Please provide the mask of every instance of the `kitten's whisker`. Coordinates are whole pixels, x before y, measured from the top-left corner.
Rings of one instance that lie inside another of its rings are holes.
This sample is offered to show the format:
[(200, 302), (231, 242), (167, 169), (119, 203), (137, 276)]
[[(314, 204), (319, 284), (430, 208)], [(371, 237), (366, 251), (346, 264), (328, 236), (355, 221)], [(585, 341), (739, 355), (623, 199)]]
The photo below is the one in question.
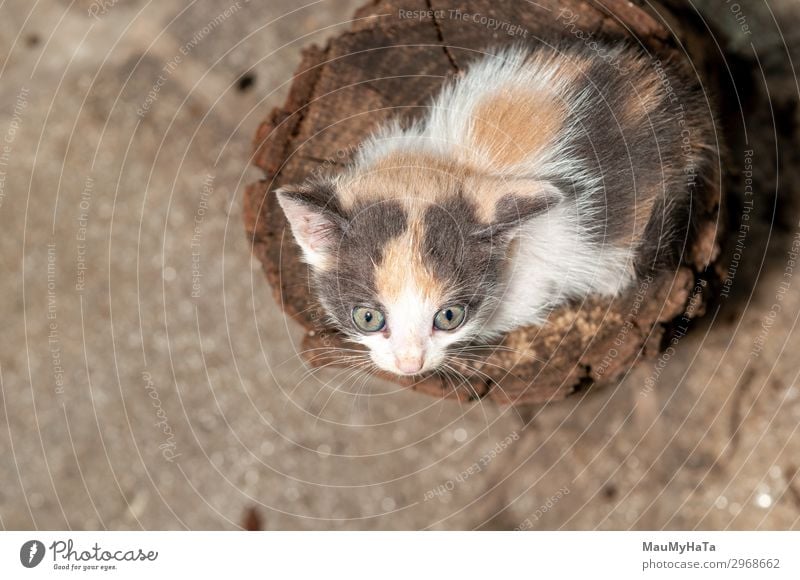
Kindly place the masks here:
[(510, 368), (506, 366), (500, 365), (489, 361), (482, 357), (461, 353), (458, 357), (459, 360), (463, 360), (472, 362), (496, 368), (507, 373), (510, 372)]
[(485, 406), (481, 397), (465, 375), (459, 371), (448, 364), (449, 367), (461, 377), (464, 383), (467, 387), (472, 393), (475, 401), (477, 401), (485, 420), (487, 436), (488, 437), (490, 427), (490, 423), (487, 415)]
[[(353, 399), (353, 408), (360, 399), (363, 393), (363, 390), (367, 388), (369, 384), (369, 380), (377, 374), (378, 370), (374, 365), (370, 365), (364, 372), (364, 376), (358, 389), (356, 395)], [(367, 406), (368, 414), (371, 413), (370, 408), (370, 397), (368, 394), (367, 399)]]
[(320, 351), (335, 351), (362, 352), (366, 352), (362, 349), (349, 349), (344, 347), (334, 346), (336, 347), (326, 346), (324, 347), (319, 347), (306, 349), (296, 352), (296, 354), (301, 356), (311, 352)]
[[(486, 422), (486, 427), (487, 435), (488, 437), (489, 425), (489, 419), (486, 414), (485, 406), (483, 400), (488, 394), (480, 396), (468, 377), (460, 371), (456, 371), (461, 375), (466, 383), (472, 390), (474, 396), (480, 406), (483, 413), (483, 417)], [(487, 388), (489, 389), (498, 384), (490, 376), (484, 373), (470, 367), (469, 371), (476, 371), (486, 379), (487, 383)]]
[[(446, 378), (452, 389), (463, 415), (465, 413), (462, 401), (458, 394), (458, 390), (456, 385), (448, 370), (447, 365), (443, 365), (441, 369), (442, 374)], [(440, 405), (439, 418), (440, 416), (444, 405)]]
[(513, 353), (518, 355), (518, 361), (528, 359), (545, 364), (549, 361), (527, 353), (518, 349), (509, 348), (485, 347), (476, 345), (474, 348), (468, 347), (457, 347), (451, 351), (455, 354), (459, 354), (472, 353), (486, 351), (496, 351)]
[(299, 383), (294, 388), (291, 393), (303, 382), (320, 371), (329, 367), (334, 367), (339, 366), (344, 367), (345, 370), (349, 368), (348, 364), (343, 364), (350, 362), (358, 363), (363, 362), (356, 359), (352, 361), (342, 361), (340, 358), (335, 360), (327, 363), (317, 367), (310, 368), (305, 374)]
[[(496, 388), (500, 390), (510, 402), (516, 400), (509, 396), (509, 395), (502, 386), (499, 381), (495, 380), (490, 376), (482, 371), (474, 367), (470, 367), (470, 371), (481, 375), (492, 384), (492, 388)], [(504, 367), (483, 361), (476, 361), (495, 367), (503, 371), (507, 371)], [(524, 421), (520, 413), (515, 407), (515, 411), (519, 419), (524, 422)]]
[[(341, 393), (350, 394), (342, 390), (340, 386), (335, 386), (333, 389), (317, 415), (314, 426), (316, 428), (319, 418), (321, 418), (325, 410), (332, 399), (337, 393)], [(353, 372), (348, 373), (344, 379), (337, 381), (340, 385), (349, 382), (352, 377), (356, 376), (363, 371), (363, 367), (359, 365), (354, 368), (349, 370)]]
[(462, 378), (464, 384), (472, 393), (474, 400), (478, 402), (485, 420), (486, 421), (487, 431), (489, 427), (489, 422), (488, 417), (486, 414), (485, 406), (483, 405), (482, 398), (477, 392), (477, 391), (464, 374), (456, 369), (451, 365), (446, 362), (444, 364), (452, 371)]
[(324, 365), (314, 364), (310, 364), (305, 370), (312, 373), (327, 366), (339, 364), (344, 365), (354, 361), (364, 360), (364, 357), (358, 354), (348, 355), (338, 355), (332, 354), (330, 359)]
[(322, 353), (338, 353), (342, 352), (347, 353), (364, 353), (363, 349), (356, 349), (341, 347), (320, 347), (322, 348), (307, 349), (296, 353), (302, 360), (306, 360), (307, 355), (313, 353), (317, 354)]
[(294, 361), (298, 359), (298, 358), (302, 361), (306, 361), (304, 354), (316, 351), (329, 351), (327, 352), (342, 350), (350, 350), (355, 351), (358, 349), (343, 349), (339, 347), (333, 347), (327, 346), (323, 347), (304, 349), (296, 352), (288, 358), (283, 361), (276, 363), (276, 368)]
[[(444, 380), (447, 380), (450, 384), (450, 388), (454, 389), (451, 381), (447, 375), (446, 370), (440, 367), (436, 369), (435, 368), (434, 372), (442, 377), (443, 382), (443, 386), (448, 386), (444, 384)], [(439, 403), (439, 412), (437, 416), (437, 421), (441, 417), (441, 413), (444, 406), (443, 404), (445, 395), (444, 392), (442, 396)]]
[[(308, 404), (309, 406), (313, 406), (316, 399), (323, 390), (331, 387), (332, 383), (336, 382), (338, 383), (347, 381), (349, 377), (360, 369), (359, 364), (354, 367), (352, 366), (345, 367), (341, 369), (326, 381), (322, 383), (314, 396)], [(338, 388), (334, 385), (331, 391), (335, 392)]]
[(328, 357), (332, 360), (340, 360), (344, 362), (358, 358), (358, 355), (364, 353), (358, 353), (353, 350), (354, 354), (350, 354), (334, 353), (331, 352), (327, 353), (318, 353), (312, 357), (303, 360), (311, 366), (316, 366), (316, 361)]

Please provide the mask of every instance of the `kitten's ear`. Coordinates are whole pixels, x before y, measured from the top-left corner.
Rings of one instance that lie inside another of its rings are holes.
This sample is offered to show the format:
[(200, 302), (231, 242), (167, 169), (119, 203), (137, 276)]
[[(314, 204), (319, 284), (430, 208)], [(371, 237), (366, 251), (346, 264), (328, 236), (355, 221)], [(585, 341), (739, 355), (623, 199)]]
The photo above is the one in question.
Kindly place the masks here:
[(510, 240), (516, 234), (518, 229), (529, 220), (542, 215), (560, 204), (564, 197), (562, 192), (549, 182), (529, 179), (520, 179), (516, 180), (506, 180), (494, 187), (501, 187), (507, 192), (496, 200), (492, 223), (478, 231), (476, 235), (482, 238), (494, 238)]
[(344, 220), (333, 190), (329, 186), (315, 185), (286, 186), (279, 188), (275, 193), (296, 241), (302, 250), (304, 261), (315, 268), (324, 269), (329, 266), (331, 256), (340, 239), (344, 226)]

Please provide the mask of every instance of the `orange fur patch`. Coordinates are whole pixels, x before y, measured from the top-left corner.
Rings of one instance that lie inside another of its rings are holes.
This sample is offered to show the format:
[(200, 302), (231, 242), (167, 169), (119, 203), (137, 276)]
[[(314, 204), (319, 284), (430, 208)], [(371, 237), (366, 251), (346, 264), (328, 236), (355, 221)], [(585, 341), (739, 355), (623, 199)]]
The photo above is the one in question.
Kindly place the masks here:
[[(663, 88), (661, 80), (652, 72), (648, 71), (642, 74), (633, 75), (631, 80), (632, 90), (630, 96), (626, 101), (626, 105), (623, 114), (623, 118), (618, 121), (621, 123), (628, 123), (640, 121), (655, 111), (657, 107), (661, 104), (663, 96)], [(631, 70), (637, 70), (637, 64), (633, 62), (627, 67)]]
[(423, 239), (421, 224), (417, 221), (401, 236), (392, 240), (384, 248), (381, 263), (375, 273), (376, 287), (379, 295), (384, 302), (391, 303), (398, 299), (406, 286), (410, 284), (425, 298), (435, 303), (439, 302), (444, 293), (444, 289), (441, 282), (434, 277), (428, 270), (423, 263), (422, 249)]
[[(352, 207), (356, 200), (362, 201), (367, 200), (375, 201), (392, 199), (401, 201), (409, 213), (409, 222), (414, 223), (420, 221), (427, 205), (438, 203), (448, 199), (459, 192), (471, 201), (475, 208), (479, 221), (490, 224), (494, 219), (497, 200), (508, 194), (522, 195), (539, 193), (535, 182), (522, 183), (518, 180), (508, 181), (502, 178), (479, 173), (469, 166), (452, 160), (445, 160), (428, 154), (408, 152), (389, 154), (367, 170), (352, 176), (346, 181), (339, 184), (339, 198), (345, 207)], [(530, 186), (530, 190), (525, 190), (525, 186)]]
[(339, 182), (338, 195), (341, 202), (346, 208), (351, 207), (357, 201), (395, 199), (412, 208), (420, 203), (428, 203), (443, 199), (456, 193), (464, 179), (473, 172), (468, 167), (453, 160), (446, 160), (429, 154), (410, 152), (396, 152), (381, 159), (376, 163)]
[(566, 117), (565, 107), (552, 94), (545, 92), (530, 93), (519, 89), (511, 89), (496, 93), (485, 99), (474, 111), (474, 124), (472, 132), (472, 140), (475, 145), (488, 153), (494, 163), (503, 168), (518, 164), (542, 149), (552, 142), (563, 125)]

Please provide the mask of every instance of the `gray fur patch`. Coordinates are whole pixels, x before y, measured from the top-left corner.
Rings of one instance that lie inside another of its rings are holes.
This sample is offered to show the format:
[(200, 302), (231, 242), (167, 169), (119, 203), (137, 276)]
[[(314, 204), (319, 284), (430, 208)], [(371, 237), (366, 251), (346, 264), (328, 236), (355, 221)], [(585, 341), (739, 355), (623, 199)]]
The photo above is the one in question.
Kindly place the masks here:
[[(635, 84), (643, 79), (656, 76), (655, 61), (632, 58), (629, 54), (624, 63), (630, 74), (622, 75), (605, 61), (596, 59), (574, 90), (591, 94), (592, 108), (573, 112), (572, 121), (580, 129), (568, 147), (589, 173), (601, 177), (603, 187), (593, 199), (595, 210), (587, 224), (600, 243), (615, 244), (634, 236), (634, 208), (652, 206), (651, 216), (644, 230), (636, 230), (637, 272), (674, 265), (680, 254), (680, 247), (675, 243), (688, 233), (690, 195), (684, 174), (687, 160), (681, 149), (682, 130), (689, 128), (693, 137), (691, 147), (697, 159), (705, 159), (706, 155), (698, 153), (705, 145), (702, 136), (708, 132), (706, 117), (696, 104), (702, 102), (695, 81), (676, 66), (669, 63), (660, 64), (675, 93), (669, 99), (660, 80), (659, 101), (650, 113), (631, 120), (626, 113), (637, 99)], [(560, 187), (567, 193), (573, 185), (562, 183)], [(696, 173), (702, 173), (703, 167), (696, 167)]]
[(493, 295), (502, 277), (502, 265), (511, 237), (506, 234), (523, 221), (542, 211), (545, 207), (540, 200), (514, 198), (507, 196), (497, 202), (497, 215), (499, 219), (495, 224), (489, 225), (479, 222), (477, 210), (460, 194), (442, 204), (432, 205), (426, 209), (423, 220), (424, 234), (423, 260), (426, 266), (450, 291), (445, 301), (468, 305), (471, 318), (488, 316), (490, 311), (481, 311), (486, 302), (486, 298)]
[(334, 267), (328, 271), (315, 273), (314, 279), (318, 294), (329, 313), (345, 332), (354, 331), (351, 322), (351, 313), (354, 306), (361, 305), (379, 307), (375, 282), (375, 269), (382, 261), (383, 250), (387, 243), (405, 232), (408, 224), (406, 212), (400, 202), (391, 200), (356, 205), (342, 217), (343, 227), (339, 234), (339, 242), (335, 246)]

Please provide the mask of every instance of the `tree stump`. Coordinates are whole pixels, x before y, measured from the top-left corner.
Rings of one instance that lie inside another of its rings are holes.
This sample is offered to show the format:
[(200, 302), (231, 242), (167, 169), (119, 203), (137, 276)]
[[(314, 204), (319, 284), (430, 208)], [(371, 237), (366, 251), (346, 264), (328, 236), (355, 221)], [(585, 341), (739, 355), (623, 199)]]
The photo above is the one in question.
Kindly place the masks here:
[[(306, 49), (285, 104), (273, 110), (256, 132), (254, 162), (264, 173), (264, 179), (247, 187), (244, 208), (245, 227), (252, 247), (282, 308), (306, 329), (303, 349), (345, 345), (335, 330), (324, 326), (323, 312), (310, 293), (308, 268), (303, 264), (272, 191), (284, 184), (301, 182), (311, 174), (335, 171), (348, 161), (360, 142), (386, 119), (399, 114), (418, 115), (447, 78), (457, 74), (486, 47), (516, 42), (536, 43), (560, 37), (587, 43), (594, 37), (623, 40), (642, 46), (656, 59), (688, 59), (712, 94), (717, 91), (711, 39), (696, 31), (672, 1), (669, 8), (651, 0), (540, 0), (536, 2), (480, 0), (379, 0), (370, 2), (356, 13), (350, 30), (331, 40), (325, 48), (313, 46)], [(499, 349), (487, 348), (480, 362), (460, 369), (469, 380), (457, 386), (434, 374), (416, 381), (388, 375), (383, 376), (428, 394), (472, 400), (484, 398), (507, 404), (533, 403), (559, 400), (588, 386), (613, 383), (641, 359), (652, 359), (669, 346), (671, 337), (682, 335), (692, 319), (702, 314), (723, 277), (717, 263), (722, 232), (720, 214), (723, 186), (719, 175), (705, 176), (710, 186), (699, 188), (692, 205), (697, 229), (685, 245), (683, 262), (676, 270), (642, 280), (625, 295), (613, 300), (593, 298), (557, 309), (542, 327), (525, 327), (508, 334)]]

